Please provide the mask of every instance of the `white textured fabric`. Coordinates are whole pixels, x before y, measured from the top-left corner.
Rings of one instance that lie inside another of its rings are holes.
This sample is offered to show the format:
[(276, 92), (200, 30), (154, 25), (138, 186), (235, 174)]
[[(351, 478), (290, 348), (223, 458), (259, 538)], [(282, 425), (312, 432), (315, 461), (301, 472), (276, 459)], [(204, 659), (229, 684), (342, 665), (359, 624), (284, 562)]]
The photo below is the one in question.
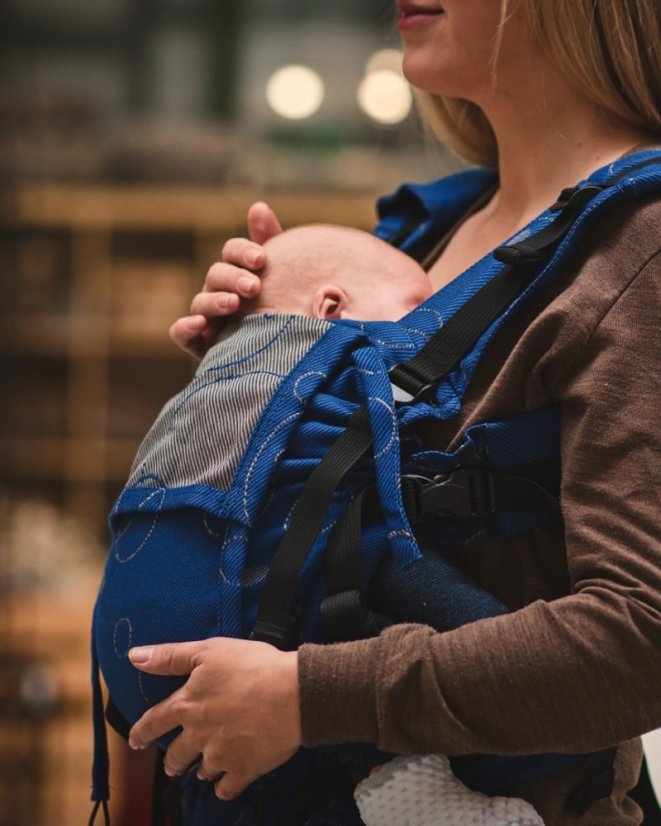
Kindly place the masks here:
[(490, 797), (468, 789), (453, 773), (447, 758), (440, 754), (395, 758), (360, 783), (355, 790), (355, 798), (362, 819), (366, 826), (544, 826), (542, 819), (529, 803), (518, 798)]

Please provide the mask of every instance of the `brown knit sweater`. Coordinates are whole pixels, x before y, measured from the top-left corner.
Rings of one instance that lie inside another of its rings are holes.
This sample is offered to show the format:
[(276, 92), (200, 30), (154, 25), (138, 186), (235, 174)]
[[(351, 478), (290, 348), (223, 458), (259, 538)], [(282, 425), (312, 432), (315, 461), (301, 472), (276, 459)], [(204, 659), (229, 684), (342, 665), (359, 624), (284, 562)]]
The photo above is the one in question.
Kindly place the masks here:
[[(522, 311), (493, 342), (472, 383), (461, 419), (430, 428), (427, 438), (438, 447), (450, 446), (465, 426), (559, 403), (562, 410), (562, 503), (565, 535), (550, 533), (503, 543), (473, 544), (462, 553), (476, 579), (516, 609), (506, 616), (483, 620), (444, 634), (419, 625), (395, 625), (376, 638), (352, 643), (302, 646), (299, 656), (304, 745), (370, 741), (389, 752), (495, 753), (588, 752), (618, 744), (615, 787), (611, 798), (596, 802), (581, 819), (565, 809), (567, 794), (587, 772), (585, 764), (517, 790), (536, 807), (548, 826), (632, 826), (641, 822), (640, 811), (626, 793), (637, 781), (641, 756), (639, 735), (661, 725), (661, 524), (659, 490), (661, 407), (657, 370), (661, 360), (661, 201), (649, 198), (601, 219), (552, 289)], [(535, 565), (540, 587), (532, 602), (520, 591), (521, 571)]]

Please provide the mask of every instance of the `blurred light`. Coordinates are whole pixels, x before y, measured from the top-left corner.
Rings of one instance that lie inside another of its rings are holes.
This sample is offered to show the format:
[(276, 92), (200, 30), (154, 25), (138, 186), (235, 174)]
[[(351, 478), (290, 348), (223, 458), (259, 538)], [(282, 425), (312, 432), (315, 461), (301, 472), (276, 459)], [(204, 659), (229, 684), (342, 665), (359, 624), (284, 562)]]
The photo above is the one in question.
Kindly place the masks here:
[(324, 83), (318, 74), (308, 67), (297, 65), (291, 65), (280, 68), (270, 77), (266, 89), (266, 97), (269, 104), (276, 113), (285, 118), (295, 120), (307, 118), (316, 112), (322, 103), (324, 96)]
[(357, 97), (360, 106), (367, 115), (377, 122), (385, 124), (395, 124), (404, 120), (410, 112), (412, 104), (411, 92), (407, 83), (400, 73), (389, 69), (380, 69), (370, 73), (364, 78), (359, 87)]
[(59, 697), (58, 685), (50, 671), (38, 666), (34, 666), (25, 671), (21, 677), (19, 688), (19, 694), (24, 705), (32, 716), (46, 716), (53, 711)]
[(367, 63), (365, 70), (366, 75), (382, 70), (387, 70), (401, 74), (403, 55), (401, 51), (393, 48), (388, 49), (383, 49), (376, 52), (371, 56)]

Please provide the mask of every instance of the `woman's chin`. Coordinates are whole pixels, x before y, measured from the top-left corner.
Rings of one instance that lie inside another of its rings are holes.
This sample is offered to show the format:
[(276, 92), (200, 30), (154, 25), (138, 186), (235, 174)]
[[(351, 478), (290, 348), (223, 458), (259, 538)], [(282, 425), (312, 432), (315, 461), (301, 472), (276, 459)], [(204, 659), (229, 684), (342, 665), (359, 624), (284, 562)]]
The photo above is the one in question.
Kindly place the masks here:
[(402, 64), (402, 71), (405, 78), (412, 86), (421, 91), (444, 97), (467, 98), (469, 96), (466, 84), (461, 82), (462, 78), (462, 73), (455, 69), (444, 69), (440, 67), (432, 68), (429, 60), (420, 55), (412, 55), (408, 56), (405, 52)]

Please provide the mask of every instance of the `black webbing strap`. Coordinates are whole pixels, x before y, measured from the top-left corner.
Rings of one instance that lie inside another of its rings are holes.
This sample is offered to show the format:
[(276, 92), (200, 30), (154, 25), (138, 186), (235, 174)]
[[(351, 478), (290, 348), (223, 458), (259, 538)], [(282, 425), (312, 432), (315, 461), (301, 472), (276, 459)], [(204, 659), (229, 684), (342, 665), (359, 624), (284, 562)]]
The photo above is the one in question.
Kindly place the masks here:
[(180, 778), (171, 778), (165, 773), (164, 763), (166, 751), (158, 747), (155, 759), (151, 806), (151, 821), (150, 826), (182, 826), (182, 791), (180, 787)]
[(322, 601), (320, 611), (325, 641), (332, 642), (363, 638), (373, 634), (376, 626), (374, 618), (365, 601), (362, 567), (362, 532), (365, 513), (368, 508), (378, 507), (378, 496), (375, 486), (360, 491), (329, 533), (326, 554), (326, 567), (328, 594)]
[[(395, 400), (408, 402), (418, 397), (439, 382), (470, 349), (485, 331), (504, 311), (529, 280), (531, 274), (565, 235), (587, 203), (605, 188), (639, 168), (659, 162), (659, 158), (652, 158), (632, 167), (603, 185), (588, 185), (563, 192), (557, 205), (560, 211), (553, 221), (537, 233), (521, 242), (501, 247), (494, 251), (494, 256), (506, 264), (503, 270), (483, 287), (445, 324), (432, 337), (414, 358), (390, 370)], [(367, 409), (362, 405), (350, 419), (346, 430), (310, 475), (295, 509), (290, 527), (276, 552), (265, 583), (253, 637), (281, 648), (290, 644), (294, 596), (300, 570), (325, 521), (327, 510), (335, 490), (342, 480), (369, 450), (372, 440)]]
[(111, 697), (109, 697), (105, 709), (105, 716), (108, 723), (115, 732), (121, 736), (124, 740), (128, 742), (131, 725), (122, 714), (117, 707)]
[(164, 801), (170, 779), (166, 773), (164, 767), (165, 751), (157, 747), (154, 765), (154, 770), (152, 786), (151, 809), (151, 817), (150, 826), (168, 826), (166, 809), (164, 803)]
[(605, 183), (601, 184), (580, 185), (563, 189), (560, 194), (557, 201), (549, 208), (554, 211), (558, 211), (564, 208), (579, 190), (587, 188), (587, 186), (596, 186), (602, 190), (610, 188), (633, 173), (650, 166), (661, 165), (661, 152), (657, 151), (652, 157), (650, 157), (622, 170), (617, 174), (608, 179)]
[(104, 820), (104, 826), (110, 826), (110, 816), (108, 802), (106, 801), (95, 801), (88, 822), (88, 826), (95, 826), (97, 816), (99, 812), (102, 812)]
[(350, 419), (346, 429), (312, 472), (304, 488), (293, 515), (291, 524), (275, 555), (264, 586), (258, 617), (253, 634), (253, 639), (270, 642), (278, 647), (285, 646), (289, 643), (292, 620), (291, 613), (299, 572), (324, 523), (327, 510), (334, 492), (344, 477), (360, 460), (371, 447), (372, 437), (368, 413), (365, 407), (360, 407)]

